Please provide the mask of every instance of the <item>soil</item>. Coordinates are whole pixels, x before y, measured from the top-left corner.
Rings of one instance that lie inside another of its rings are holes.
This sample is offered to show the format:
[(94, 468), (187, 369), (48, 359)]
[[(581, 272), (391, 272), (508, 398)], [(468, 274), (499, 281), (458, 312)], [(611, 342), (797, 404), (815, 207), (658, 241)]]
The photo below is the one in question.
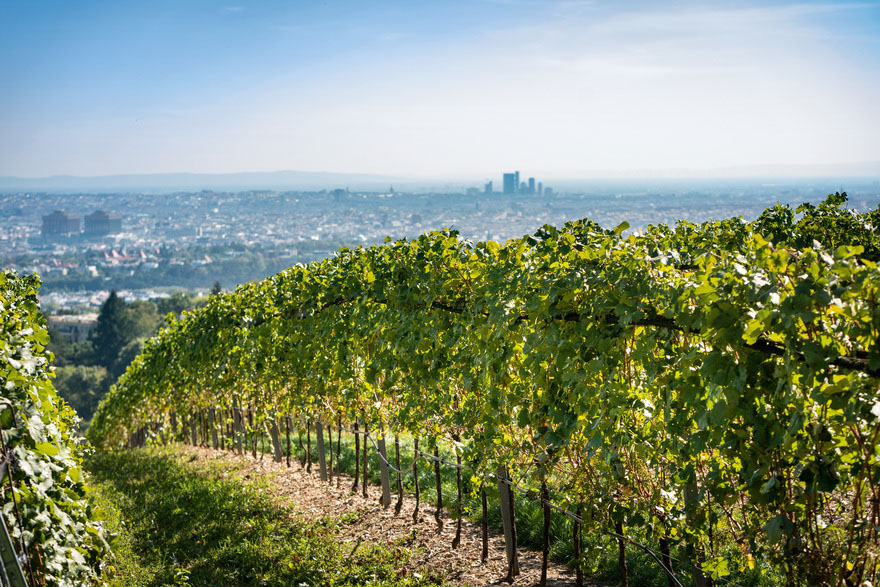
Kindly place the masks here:
[[(340, 539), (351, 544), (354, 551), (363, 542), (405, 545), (412, 553), (407, 569), (413, 573), (442, 575), (450, 585), (461, 586), (506, 585), (507, 563), (503, 535), (489, 531), (489, 559), (481, 563), (482, 535), (479, 523), (462, 520), (461, 543), (453, 550), (452, 544), (456, 531), (456, 522), (445, 511), (441, 513), (442, 527), (440, 533), (434, 516), (435, 506), (422, 502), (417, 520), (413, 523), (414, 495), (405, 494), (400, 515), (395, 515), (396, 496), (392, 476), (392, 504), (385, 510), (379, 503), (381, 491), (378, 487), (368, 486), (368, 498), (364, 498), (359, 487), (357, 493), (351, 491), (353, 478), (347, 475), (334, 476), (331, 483), (321, 481), (315, 467), (310, 475), (294, 460), (289, 469), (285, 463), (275, 463), (269, 454), (260, 459), (212, 449), (187, 447), (200, 459), (217, 459), (235, 461), (246, 479), (251, 475), (267, 480), (278, 498), (305, 519), (314, 520), (327, 518), (340, 519)], [(513, 581), (513, 585), (540, 585), (542, 554), (522, 547), (518, 550), (520, 573)], [(551, 561), (548, 567), (547, 586), (575, 586), (575, 572)], [(596, 587), (600, 585), (585, 579), (585, 585)]]

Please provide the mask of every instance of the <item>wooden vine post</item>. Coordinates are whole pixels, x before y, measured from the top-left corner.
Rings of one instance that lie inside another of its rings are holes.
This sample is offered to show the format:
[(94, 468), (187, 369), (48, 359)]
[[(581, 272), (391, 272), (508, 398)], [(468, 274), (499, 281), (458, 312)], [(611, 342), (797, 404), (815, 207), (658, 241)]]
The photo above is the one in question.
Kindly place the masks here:
[(209, 412), (209, 424), (211, 429), (212, 439), (212, 446), (216, 451), (219, 447), (219, 439), (217, 430), (216, 417), (216, 413), (214, 408), (212, 407)]
[(515, 526), (514, 528), (515, 520), (513, 514), (513, 495), (509, 480), (508, 472), (506, 466), (499, 466), (496, 472), (496, 476), (498, 480), (498, 487), (500, 495), (500, 505), (505, 541), (506, 552), (508, 563), (508, 571), (505, 580), (512, 583), (515, 577), (520, 574), (518, 562), (518, 555), (516, 549)]
[(395, 434), (395, 466), (397, 470), (396, 477), (398, 498), (395, 507), (395, 515), (399, 515), (403, 504), (403, 490), (401, 469), (400, 456), (400, 447), (399, 436)]
[(543, 538), (542, 561), (540, 584), (541, 587), (546, 587), (547, 581), (547, 575), (550, 544), (551, 511), (549, 504), (550, 499), (549, 490), (546, 480), (542, 480), (541, 487), (541, 493), (543, 516)]
[(381, 504), (384, 509), (388, 509), (391, 503), (390, 486), (390, 473), (387, 462), (386, 447), (384, 431), (380, 431), (377, 442), (377, 446), (380, 457), (379, 460), (381, 480)]
[(366, 418), (364, 414), (364, 440), (362, 444), (362, 496), (367, 499), (368, 495), (367, 488), (368, 486), (368, 448), (367, 437), (369, 432), (368, 425)]
[(414, 440), (414, 450), (413, 473), (414, 483), (415, 501), (416, 501), (414, 510), (412, 515), (413, 523), (417, 523), (418, 519), (420, 504), (420, 489), (418, 473), (419, 438), (417, 436)]
[(315, 428), (319, 463), (320, 477), (321, 481), (327, 481), (328, 477), (325, 448), (325, 441), (323, 431), (323, 424), (320, 418), (315, 421)]
[(351, 489), (352, 493), (357, 491), (360, 471), (360, 444), (359, 423), (356, 416), (353, 423), (354, 438), (355, 442), (355, 453), (354, 457), (355, 463), (355, 469), (353, 483)]
[(279, 463), (282, 462), (282, 452), (280, 436), (280, 431), (277, 416), (273, 410), (270, 425), (270, 433), (274, 454), (274, 461)]
[(441, 480), (439, 448), (435, 439), (434, 448), (434, 465), (436, 492), (437, 496), (436, 504), (436, 508), (434, 516), (437, 524), (437, 533), (441, 532), (443, 528), (442, 512), (443, 504), (442, 485)]
[(239, 455), (243, 455), (242, 423), (242, 416), (237, 397), (233, 397), (233, 434), (235, 435), (237, 452)]

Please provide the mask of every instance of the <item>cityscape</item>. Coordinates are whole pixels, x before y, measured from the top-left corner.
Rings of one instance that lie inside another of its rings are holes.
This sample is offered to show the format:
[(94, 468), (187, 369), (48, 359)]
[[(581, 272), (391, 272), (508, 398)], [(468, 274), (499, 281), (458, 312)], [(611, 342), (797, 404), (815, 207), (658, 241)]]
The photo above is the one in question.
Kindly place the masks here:
[[(162, 194), (126, 193), (0, 193), (0, 261), (6, 267), (42, 275), (42, 300), (48, 312), (94, 312), (113, 288), (129, 301), (166, 297), (178, 289), (204, 293), (218, 281), (225, 289), (275, 273), (289, 266), (330, 256), (339, 248), (383, 243), (385, 237), (407, 238), (449, 227), (468, 239), (500, 241), (530, 233), (545, 224), (558, 225), (580, 218), (589, 218), (610, 229), (626, 221), (634, 231), (652, 224), (740, 216), (749, 220), (776, 202), (796, 206), (805, 201), (815, 202), (841, 186), (817, 180), (785, 183), (735, 182), (616, 182), (555, 191), (533, 177), (522, 180), (518, 171), (503, 173), (499, 192), (489, 180), (482, 189), (471, 187), (452, 192), (430, 191), (364, 191), (336, 188), (314, 191), (203, 191)], [(848, 190), (850, 208), (862, 211), (878, 206), (880, 189), (876, 181), (854, 179), (841, 187)]]

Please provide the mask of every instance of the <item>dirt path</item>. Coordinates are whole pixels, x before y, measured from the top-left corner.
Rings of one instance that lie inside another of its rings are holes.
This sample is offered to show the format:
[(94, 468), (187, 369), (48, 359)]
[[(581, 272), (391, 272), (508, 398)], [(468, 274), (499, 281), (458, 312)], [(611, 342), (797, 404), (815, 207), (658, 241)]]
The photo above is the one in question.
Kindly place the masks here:
[[(380, 491), (378, 487), (368, 487), (368, 499), (351, 492), (352, 478), (342, 474), (339, 488), (335, 476), (332, 484), (321, 482), (317, 473), (308, 474), (294, 461), (289, 469), (284, 463), (275, 463), (268, 454), (261, 460), (222, 451), (188, 447), (200, 459), (235, 460), (246, 474), (267, 478), (279, 496), (302, 516), (312, 520), (331, 516), (337, 518), (345, 515), (345, 521), (341, 526), (341, 537), (355, 548), (359, 541), (397, 543), (412, 549), (412, 557), (409, 567), (410, 572), (423, 574), (430, 570), (443, 574), (452, 585), (482, 586), (500, 584), (507, 570), (503, 536), (489, 531), (489, 560), (484, 564), (480, 562), (481, 546), (481, 527), (465, 519), (462, 524), (462, 540), (457, 550), (451, 547), (457, 524), (443, 511), (443, 530), (438, 535), (433, 505), (422, 502), (418, 521), (413, 523), (412, 516), (416, 502), (412, 495), (405, 495), (400, 516), (393, 514), (397, 495), (392, 495), (392, 505), (387, 511), (379, 505)], [(541, 552), (519, 548), (520, 573), (513, 585), (538, 585), (541, 571)], [(550, 562), (547, 584), (551, 586), (570, 586), (575, 584), (574, 572)]]

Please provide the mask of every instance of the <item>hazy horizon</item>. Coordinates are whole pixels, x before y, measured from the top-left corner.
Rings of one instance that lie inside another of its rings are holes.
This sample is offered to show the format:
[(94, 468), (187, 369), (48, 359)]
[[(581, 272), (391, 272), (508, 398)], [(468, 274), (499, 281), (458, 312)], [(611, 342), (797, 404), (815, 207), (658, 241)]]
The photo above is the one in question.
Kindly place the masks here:
[(810, 176), (880, 161), (880, 2), (861, 2), (638, 2), (494, 0), (423, 3), (341, 1), (320, 4), (273, 1), (250, 3), (225, 1), (122, 3), (99, 0), (75, 4), (54, 0), (20, 4), (0, 0), (0, 176), (39, 178), (58, 175), (95, 176), (168, 173), (252, 173), (294, 170), (425, 178), (491, 179), (514, 168), (544, 178), (722, 176), (726, 173), (789, 177), (793, 167)]

